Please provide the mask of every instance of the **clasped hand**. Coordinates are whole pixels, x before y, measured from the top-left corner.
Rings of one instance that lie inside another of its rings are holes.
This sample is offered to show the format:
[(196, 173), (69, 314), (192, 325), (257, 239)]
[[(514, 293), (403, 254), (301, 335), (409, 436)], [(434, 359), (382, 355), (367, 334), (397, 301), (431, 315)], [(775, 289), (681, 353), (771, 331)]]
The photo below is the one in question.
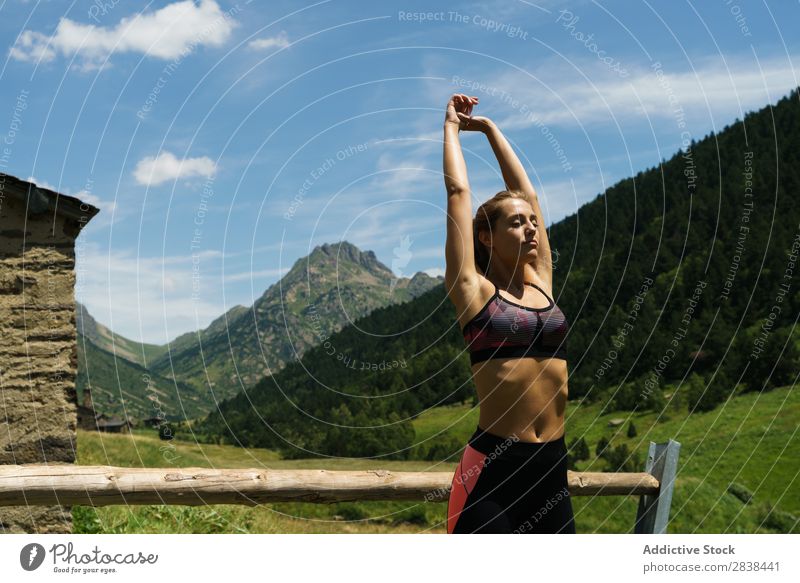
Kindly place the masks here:
[(488, 117), (480, 116), (472, 116), (471, 113), (474, 106), (478, 104), (479, 98), (462, 94), (453, 94), (450, 99), (447, 105), (445, 123), (449, 123), (458, 124), (459, 130), (484, 132), (489, 129), (491, 122)]

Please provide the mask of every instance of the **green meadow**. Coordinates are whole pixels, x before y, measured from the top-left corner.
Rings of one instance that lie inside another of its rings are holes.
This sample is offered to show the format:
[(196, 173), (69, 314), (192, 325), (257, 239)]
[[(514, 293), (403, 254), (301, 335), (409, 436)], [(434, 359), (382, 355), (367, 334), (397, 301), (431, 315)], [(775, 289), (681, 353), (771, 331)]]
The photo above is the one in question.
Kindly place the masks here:
[[(583, 437), (590, 449), (590, 459), (576, 463), (579, 471), (607, 471), (605, 460), (595, 456), (595, 446), (603, 436), (614, 446), (626, 444), (643, 472), (649, 443), (673, 439), (681, 443), (678, 475), (674, 487), (669, 533), (799, 533), (800, 499), (797, 456), (800, 403), (796, 392), (787, 387), (764, 393), (747, 393), (733, 397), (712, 411), (689, 415), (679, 402), (660, 415), (655, 413), (603, 412), (602, 405), (570, 403), (567, 412), (567, 443)], [(188, 506), (143, 506), (73, 507), (74, 532), (107, 533), (445, 533), (446, 502), (357, 502), (331, 504), (275, 503), (252, 507), (232, 505)], [(456, 449), (447, 461), (385, 461), (365, 459), (334, 459), (282, 460), (274, 451), (195, 443), (187, 440), (160, 441), (154, 430), (141, 430), (129, 435), (78, 431), (78, 464), (132, 467), (186, 467), (353, 470), (382, 468), (397, 471), (455, 471), (461, 451)], [(578, 533), (631, 533), (639, 497), (627, 496), (572, 497)], [(430, 409), (413, 421), (418, 440), (423, 448), (439, 440), (464, 443), (476, 426), (478, 410), (466, 404)], [(624, 424), (610, 428), (609, 419), (624, 418)], [(635, 437), (627, 437), (630, 421), (637, 428)]]

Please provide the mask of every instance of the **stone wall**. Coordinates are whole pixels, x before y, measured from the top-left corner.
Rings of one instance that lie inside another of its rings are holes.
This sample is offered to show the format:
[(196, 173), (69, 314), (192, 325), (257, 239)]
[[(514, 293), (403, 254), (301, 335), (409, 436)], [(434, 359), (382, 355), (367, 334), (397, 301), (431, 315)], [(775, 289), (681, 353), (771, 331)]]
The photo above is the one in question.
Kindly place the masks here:
[[(75, 384), (77, 369), (74, 286), (75, 282), (75, 238), (78, 232), (75, 221), (52, 212), (26, 217), (25, 200), (5, 197), (0, 208), (0, 389), (4, 406), (0, 411), (0, 464), (73, 464), (76, 460), (76, 426), (77, 422)], [(71, 507), (20, 506), (16, 507), (0, 507), (0, 533), (59, 533), (72, 532)]]

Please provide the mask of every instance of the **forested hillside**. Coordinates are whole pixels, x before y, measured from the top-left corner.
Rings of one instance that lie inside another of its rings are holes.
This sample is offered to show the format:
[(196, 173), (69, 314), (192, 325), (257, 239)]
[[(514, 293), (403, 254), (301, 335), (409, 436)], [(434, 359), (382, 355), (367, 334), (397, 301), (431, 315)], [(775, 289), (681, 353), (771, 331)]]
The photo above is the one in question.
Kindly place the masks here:
[(553, 227), (551, 237), (559, 254), (556, 294), (574, 323), (569, 337), (574, 367), (570, 390), (577, 397), (595, 389), (635, 380), (637, 385), (685, 377), (688, 370), (699, 372), (712, 383), (701, 400), (711, 407), (740, 380), (754, 389), (791, 383), (797, 370), (797, 342), (786, 343), (800, 310), (800, 291), (795, 264), (800, 241), (800, 102), (797, 89), (774, 105), (758, 111), (675, 154), (669, 161), (612, 186), (604, 195)]

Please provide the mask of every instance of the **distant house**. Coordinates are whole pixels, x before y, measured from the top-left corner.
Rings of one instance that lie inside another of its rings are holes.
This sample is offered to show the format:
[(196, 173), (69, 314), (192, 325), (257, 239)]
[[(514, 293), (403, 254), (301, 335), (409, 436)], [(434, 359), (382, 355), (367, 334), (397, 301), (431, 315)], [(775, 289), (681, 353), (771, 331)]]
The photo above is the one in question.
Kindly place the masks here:
[(131, 421), (113, 416), (106, 418), (105, 417), (97, 420), (97, 430), (104, 432), (115, 433), (130, 432), (132, 425)]
[(114, 416), (108, 416), (102, 413), (98, 414), (95, 410), (93, 404), (90, 386), (84, 387), (82, 403), (78, 405), (78, 427), (85, 430), (100, 431), (114, 433), (129, 432), (133, 426), (132, 421)]

